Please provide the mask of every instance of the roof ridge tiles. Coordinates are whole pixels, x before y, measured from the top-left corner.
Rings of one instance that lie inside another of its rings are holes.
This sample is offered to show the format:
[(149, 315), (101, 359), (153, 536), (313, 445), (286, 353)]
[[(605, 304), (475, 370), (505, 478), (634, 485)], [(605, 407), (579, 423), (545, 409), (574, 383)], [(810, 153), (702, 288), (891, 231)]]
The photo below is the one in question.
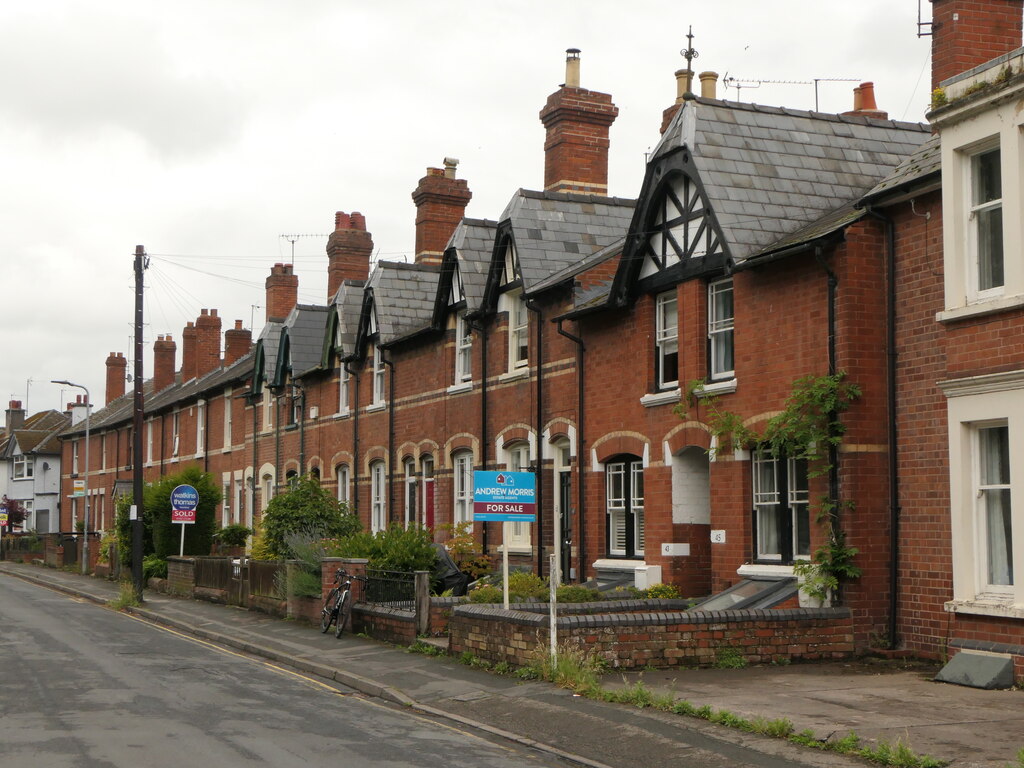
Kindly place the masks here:
[(926, 123), (893, 120), (889, 118), (874, 118), (861, 115), (848, 115), (776, 106), (701, 97), (696, 97), (696, 103), (746, 111), (750, 111), (768, 114), (784, 114), (789, 116), (804, 117), (835, 122), (860, 124), (881, 127), (889, 127), (907, 130), (916, 130), (931, 133), (933, 128)]

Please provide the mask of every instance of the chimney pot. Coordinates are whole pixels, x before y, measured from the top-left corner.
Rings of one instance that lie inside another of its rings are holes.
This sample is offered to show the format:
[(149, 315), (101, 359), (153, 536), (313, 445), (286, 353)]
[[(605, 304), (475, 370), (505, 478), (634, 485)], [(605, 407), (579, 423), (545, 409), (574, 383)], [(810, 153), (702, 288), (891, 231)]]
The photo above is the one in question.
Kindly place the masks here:
[(457, 158), (449, 157), (444, 157), (444, 174), (446, 178), (452, 179), (456, 178), (456, 171), (459, 161)]
[(346, 213), (340, 211), (335, 213), (335, 231), (351, 228), (350, 216)]
[(570, 48), (566, 50), (566, 64), (565, 87), (576, 88), (580, 88), (580, 49), (574, 48)]
[(701, 94), (702, 98), (717, 99), (717, 82), (719, 73), (711, 71), (700, 72), (699, 77), (701, 85)]

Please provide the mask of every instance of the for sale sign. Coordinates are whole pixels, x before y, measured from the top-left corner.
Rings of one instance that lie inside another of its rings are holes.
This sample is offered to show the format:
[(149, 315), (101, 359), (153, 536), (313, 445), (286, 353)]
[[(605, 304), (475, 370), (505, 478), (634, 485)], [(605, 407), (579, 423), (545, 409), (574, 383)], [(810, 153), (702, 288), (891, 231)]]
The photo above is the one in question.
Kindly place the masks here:
[(171, 493), (172, 523), (191, 524), (196, 523), (196, 511), (199, 499), (198, 493), (195, 488), (189, 485), (178, 485)]
[(474, 471), (474, 520), (482, 521), (536, 522), (536, 480), (533, 472), (506, 472)]

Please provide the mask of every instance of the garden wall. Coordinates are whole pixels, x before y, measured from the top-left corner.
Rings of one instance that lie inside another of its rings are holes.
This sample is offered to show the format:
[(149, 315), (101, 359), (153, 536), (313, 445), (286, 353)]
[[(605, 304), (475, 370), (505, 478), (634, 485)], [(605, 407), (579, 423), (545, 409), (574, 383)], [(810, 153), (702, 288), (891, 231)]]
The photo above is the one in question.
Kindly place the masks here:
[[(586, 648), (600, 655), (614, 668), (712, 666), (725, 654), (751, 663), (848, 658), (853, 652), (853, 622), (849, 608), (726, 611), (718, 612), (628, 612), (608, 612), (602, 613), (562, 615), (557, 619), (558, 642)], [(506, 662), (519, 666), (532, 663), (538, 646), (547, 647), (549, 618), (519, 606), (508, 611), (499, 606), (466, 604), (454, 608), (449, 624), (450, 654), (470, 653), (493, 663)]]

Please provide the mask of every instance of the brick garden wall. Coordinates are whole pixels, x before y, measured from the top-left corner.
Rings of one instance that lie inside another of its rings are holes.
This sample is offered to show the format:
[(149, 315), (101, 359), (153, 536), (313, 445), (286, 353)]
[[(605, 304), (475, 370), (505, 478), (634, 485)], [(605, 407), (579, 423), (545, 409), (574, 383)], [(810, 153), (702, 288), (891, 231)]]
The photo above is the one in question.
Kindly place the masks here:
[(171, 594), (182, 595), (192, 597), (195, 588), (194, 559), (186, 557), (168, 557), (168, 565), (167, 588)]
[[(724, 648), (738, 654), (751, 664), (785, 660), (804, 661), (847, 658), (853, 654), (853, 623), (849, 608), (764, 611), (637, 613), (563, 616), (557, 619), (558, 641), (590, 650), (604, 658), (614, 668), (713, 666)], [(507, 662), (521, 667), (534, 662), (537, 647), (548, 647), (548, 617), (523, 610), (509, 610), (493, 606), (466, 605), (455, 608), (450, 625), (450, 654), (467, 652), (494, 663)]]

